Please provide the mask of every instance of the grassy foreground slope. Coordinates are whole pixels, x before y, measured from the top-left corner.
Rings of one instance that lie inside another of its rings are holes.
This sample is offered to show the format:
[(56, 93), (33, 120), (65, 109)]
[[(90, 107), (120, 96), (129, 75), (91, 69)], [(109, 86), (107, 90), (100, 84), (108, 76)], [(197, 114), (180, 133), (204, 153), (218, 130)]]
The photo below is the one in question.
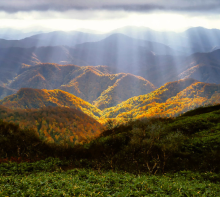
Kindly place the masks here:
[[(187, 112), (181, 116), (174, 118), (153, 118), (149, 119), (132, 121), (126, 124), (119, 125), (115, 127), (109, 122), (108, 130), (106, 130), (96, 139), (87, 144), (76, 145), (74, 146), (50, 144), (42, 142), (36, 134), (30, 130), (24, 130), (6, 122), (0, 122), (0, 172), (1, 176), (0, 181), (0, 196), (112, 196), (211, 196), (219, 196), (220, 192), (219, 188), (220, 176), (220, 105), (203, 107)], [(9, 160), (18, 162), (27, 161), (19, 164), (12, 162), (8, 162)], [(50, 157), (59, 157), (61, 160), (57, 158), (47, 158)], [(46, 159), (35, 162), (32, 162), (40, 159)]]
[[(2, 175), (0, 179), (1, 180), (0, 185), (1, 188), (0, 193), (0, 197), (8, 196), (13, 197), (21, 196), (30, 197), (111, 197), (170, 197), (212, 197), (219, 196), (220, 193), (219, 182), (212, 181), (219, 179), (219, 175), (212, 173), (201, 173), (182, 172), (171, 174), (167, 174), (158, 176), (150, 175), (138, 175), (138, 176), (124, 172), (119, 173), (110, 171), (106, 172), (99, 172), (95, 170), (81, 169), (75, 169), (67, 171), (60, 170), (58, 166), (62, 163), (57, 160), (47, 160), (32, 164), (19, 164), (18, 166), (19, 170), (30, 168), (33, 168), (37, 171), (33, 173), (23, 173), (19, 175), (12, 174), (8, 175)], [(12, 172), (12, 168), (17, 168), (16, 164), (4, 165), (0, 163), (0, 168), (9, 172)], [(42, 170), (42, 165), (47, 169), (41, 172), (37, 172)]]

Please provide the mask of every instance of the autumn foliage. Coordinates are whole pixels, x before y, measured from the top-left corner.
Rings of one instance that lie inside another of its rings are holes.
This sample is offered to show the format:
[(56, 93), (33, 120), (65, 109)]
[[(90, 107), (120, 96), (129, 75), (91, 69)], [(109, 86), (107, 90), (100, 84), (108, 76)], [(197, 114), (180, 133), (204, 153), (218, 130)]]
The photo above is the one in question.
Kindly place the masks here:
[[(220, 85), (199, 82), (190, 78), (167, 83), (159, 88), (153, 91), (143, 95), (135, 96), (123, 102), (129, 95), (132, 96), (139, 92), (130, 86), (130, 90), (123, 90), (125, 84), (131, 83), (138, 84), (136, 81), (142, 78), (136, 79), (134, 76), (126, 74), (121, 74), (121, 78), (117, 80), (113, 87), (110, 87), (101, 94), (97, 101), (93, 105), (67, 92), (57, 89), (53, 90), (24, 88), (20, 89), (17, 93), (6, 97), (0, 101), (0, 105), (4, 106), (11, 109), (21, 109), (44, 108), (48, 106), (57, 107), (55, 106), (77, 109), (97, 120), (102, 124), (106, 124), (109, 119), (115, 121), (114, 124), (123, 123), (132, 119), (136, 119), (154, 117), (172, 117), (180, 115), (187, 111), (203, 105), (212, 105), (220, 103)], [(139, 85), (140, 91), (146, 86), (146, 91), (150, 84), (150, 83), (146, 83), (144, 87), (143, 84)], [(89, 84), (79, 86), (88, 88), (86, 90), (90, 91)], [(87, 71), (98, 74), (98, 76), (102, 77), (97, 71), (91, 72), (91, 69), (87, 69)], [(116, 95), (120, 93), (120, 99), (118, 95)]]
[(114, 107), (108, 108), (103, 111), (102, 119), (110, 118), (114, 118), (118, 120), (118, 121), (123, 120), (130, 118), (135, 119), (141, 118), (158, 117), (171, 117), (180, 115), (185, 112), (200, 106), (212, 104), (216, 104), (220, 103), (220, 85), (204, 83), (199, 82), (192, 79), (186, 79), (167, 83), (165, 85), (154, 91), (148, 94), (144, 95), (137, 96), (129, 99)]
[(83, 111), (83, 112), (96, 119), (97, 119), (101, 116), (100, 112), (102, 112), (97, 108), (89, 103), (73, 95), (64, 91), (56, 89), (56, 90), (37, 89), (27, 88), (22, 88), (15, 94), (8, 96), (2, 100), (0, 101), (0, 105), (2, 105), (8, 108), (15, 109), (19, 108), (24, 109), (38, 108), (50, 106), (56, 106), (72, 108)]
[(37, 109), (21, 109), (11, 110), (1, 106), (0, 109), (0, 117), (3, 121), (18, 124), (20, 128), (24, 129), (27, 128), (34, 130), (39, 137), (41, 139), (45, 141), (50, 143), (65, 144), (65, 143), (72, 144), (87, 142), (96, 137), (102, 132), (103, 126), (94, 119), (85, 114), (81, 111), (72, 108), (62, 107), (51, 107), (51, 106), (43, 108)]

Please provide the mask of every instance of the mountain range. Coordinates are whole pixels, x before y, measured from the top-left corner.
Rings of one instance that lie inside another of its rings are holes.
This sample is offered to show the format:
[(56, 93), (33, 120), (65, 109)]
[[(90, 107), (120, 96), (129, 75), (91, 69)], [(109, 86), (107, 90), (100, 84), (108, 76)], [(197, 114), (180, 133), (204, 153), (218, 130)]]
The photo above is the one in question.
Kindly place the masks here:
[[(117, 68), (110, 66), (91, 66), (81, 67), (76, 65), (70, 64), (63, 65), (54, 63), (65, 63), (65, 60), (72, 59), (72, 62), (77, 63), (81, 58), (86, 59), (86, 53), (78, 54), (73, 54), (71, 48), (58, 46), (56, 47), (45, 47), (25, 49), (26, 48), (18, 48), (0, 49), (0, 68), (1, 72), (0, 77), (0, 84), (1, 88), (0, 93), (1, 98), (13, 93), (22, 88), (30, 87), (40, 89), (60, 89), (73, 94), (91, 103), (103, 105), (102, 100), (107, 98), (111, 92), (113, 96), (116, 90), (128, 91), (128, 88), (132, 88), (132, 92), (125, 94), (119, 92), (123, 96), (118, 96), (109, 101), (109, 106), (113, 106), (131, 97), (148, 93), (163, 85), (168, 82), (175, 81), (186, 78), (192, 78), (202, 82), (220, 84), (220, 49), (209, 53), (196, 53), (186, 57), (163, 55), (165, 56), (158, 56), (151, 53), (147, 55), (143, 55), (143, 59), (146, 59), (145, 65), (128, 68), (123, 67), (128, 65), (121, 64)], [(113, 61), (115, 57), (109, 55), (108, 60)], [(104, 55), (99, 58), (105, 59)], [(76, 60), (72, 55), (76, 56)], [(44, 63), (46, 62), (54, 62), (52, 63)], [(130, 59), (125, 59), (126, 62)], [(127, 80), (131, 78), (131, 81)], [(145, 84), (147, 87), (143, 87)]]
[[(201, 27), (192, 27), (185, 31), (181, 32), (173, 32), (169, 31), (165, 32), (156, 31), (146, 27), (127, 26), (113, 30), (107, 33), (98, 33), (94, 31), (83, 29), (72, 31), (65, 32), (63, 31), (56, 31), (50, 32), (48, 29), (46, 33), (39, 32), (37, 28), (36, 31), (28, 32), (24, 32), (16, 30), (8, 29), (0, 29), (0, 38), (5, 40), (0, 41), (1, 47), (5, 46), (24, 47), (54, 46), (61, 45), (65, 45), (73, 47), (77, 44), (80, 44), (88, 42), (96, 42), (106, 38), (111, 35), (117, 33), (126, 35), (139, 40), (145, 40), (150, 42), (154, 42), (161, 43), (165, 45), (169, 46), (179, 53), (185, 55), (189, 55), (198, 52), (208, 52), (214, 49), (220, 45), (220, 30), (216, 29), (208, 29)], [(18, 41), (11, 42), (9, 41), (14, 39)]]
[[(91, 32), (72, 31), (68, 32), (58, 31), (30, 35), (21, 39), (8, 40), (4, 38), (0, 40), (0, 94), (1, 104), (7, 107), (15, 109), (20, 108), (34, 108), (50, 106), (65, 106), (80, 110), (97, 120), (103, 120), (109, 118), (126, 118), (132, 113), (140, 113), (132, 115), (136, 118), (143, 116), (151, 116), (159, 109), (162, 116), (174, 116), (170, 109), (174, 109), (176, 114), (181, 113), (190, 108), (210, 102), (217, 102), (220, 80), (220, 41), (219, 36), (220, 30), (214, 29), (206, 29), (201, 27), (191, 28), (181, 33), (167, 32), (159, 32), (143, 27), (124, 27), (105, 34), (98, 34)], [(211, 95), (206, 91), (208, 87), (211, 91)], [(139, 103), (136, 108), (134, 102)], [(185, 106), (180, 107), (184, 102)], [(193, 97), (189, 96), (193, 93)]]
[(127, 118), (140, 119), (138, 118), (161, 117), (172, 117), (180, 115), (187, 111), (195, 108), (201, 106), (220, 103), (220, 85), (214, 84), (209, 84), (197, 81), (193, 79), (184, 79), (178, 81), (166, 83), (165, 85), (152, 92), (145, 95), (136, 96), (129, 99), (113, 107), (108, 108), (104, 110), (103, 109), (102, 118), (116, 118), (118, 121), (120, 118), (123, 120)]
[[(93, 118), (97, 120), (101, 123), (105, 123), (107, 119), (111, 118), (124, 121), (126, 119), (132, 118), (135, 119), (147, 117), (173, 117), (202, 105), (215, 104), (220, 103), (220, 85), (200, 82), (193, 79), (187, 78), (181, 80), (167, 83), (159, 88), (147, 94), (132, 97), (114, 106), (104, 101), (101, 103), (105, 104), (101, 106), (102, 110), (93, 105), (67, 92), (60, 90), (50, 90), (40, 89), (22, 88), (15, 94), (10, 95), (1, 100), (0, 101), (0, 105), (12, 109), (29, 109), (36, 108), (34, 109), (50, 106), (55, 107), (59, 106), (62, 107), (73, 108), (81, 111)], [(99, 102), (95, 102), (97, 106)]]
[[(100, 96), (97, 101), (94, 101), (95, 106), (76, 96), (62, 90), (57, 89), (51, 90), (42, 89), (24, 88), (20, 89), (17, 93), (8, 96), (0, 101), (0, 120), (7, 122), (17, 123), (22, 129), (32, 129), (43, 140), (50, 143), (67, 144), (72, 144), (88, 142), (99, 136), (106, 126), (103, 125), (114, 123), (123, 123), (130, 120), (157, 117), (174, 117), (194, 108), (201, 106), (213, 104), (220, 104), (220, 85), (201, 82), (190, 78), (186, 78), (178, 81), (169, 82), (157, 89), (145, 94), (137, 96), (133, 96), (125, 101), (115, 104), (111, 104), (111, 98), (117, 100), (117, 96), (122, 96), (131, 93), (120, 88), (120, 83), (118, 93), (110, 93), (115, 90), (112, 86)], [(123, 74), (121, 77), (125, 76), (128, 82), (132, 79), (129, 74)], [(107, 74), (107, 70), (102, 68), (103, 73)], [(122, 80), (118, 79), (114, 82), (119, 82)], [(132, 92), (135, 88), (129, 88)], [(88, 72), (91, 70), (87, 68)]]
[(181, 33), (167, 32), (159, 32), (143, 27), (124, 27), (105, 34), (84, 33), (77, 31), (66, 32), (58, 31), (37, 34), (18, 40), (9, 40), (1, 39), (0, 44), (0, 85), (6, 90), (10, 89), (10, 83), (19, 75), (23, 72), (24, 66), (30, 65), (33, 66), (37, 64), (44, 63), (71, 64), (82, 66), (90, 66), (105, 65), (109, 67), (109, 71), (114, 74), (119, 73), (130, 73), (144, 78), (156, 86), (159, 87), (168, 82), (178, 80), (182, 78), (194, 78), (202, 82), (214, 83), (219, 84), (219, 52), (218, 48), (220, 45), (219, 34), (219, 30), (215, 29), (206, 29), (201, 27), (191, 28), (186, 31)]
[(119, 103), (129, 98), (134, 96), (148, 93), (156, 89), (154, 85), (142, 77), (131, 74), (125, 73), (111, 74), (108, 70), (109, 68), (104, 66), (90, 67), (81, 67), (74, 65), (63, 65), (51, 64), (40, 64), (33, 66), (27, 66), (21, 69), (21, 73), (13, 79), (9, 85), (10, 89), (5, 87), (6, 88), (2, 89), (1, 96), (6, 96), (11, 93), (15, 93), (17, 91), (21, 88), (25, 88), (48, 89), (60, 89), (66, 91), (79, 97), (91, 103), (95, 103), (96, 107), (103, 107), (116, 105)]

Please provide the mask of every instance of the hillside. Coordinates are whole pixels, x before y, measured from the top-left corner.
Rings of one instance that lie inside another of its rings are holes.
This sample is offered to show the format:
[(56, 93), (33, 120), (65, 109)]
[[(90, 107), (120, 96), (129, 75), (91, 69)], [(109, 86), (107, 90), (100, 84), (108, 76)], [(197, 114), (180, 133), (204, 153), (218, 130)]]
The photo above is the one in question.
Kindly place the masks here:
[(97, 108), (89, 103), (71, 94), (61, 90), (56, 89), (56, 90), (35, 89), (27, 88), (21, 88), (16, 94), (10, 95), (6, 97), (2, 100), (0, 101), (0, 105), (2, 105), (8, 108), (12, 109), (16, 109), (20, 108), (23, 109), (40, 108), (50, 106), (56, 106), (73, 108), (81, 111), (87, 114), (93, 118), (98, 120), (101, 115), (101, 111)]
[(72, 80), (67, 84), (60, 87), (63, 90), (73, 94), (93, 104), (99, 108), (102, 109), (109, 107), (114, 106), (123, 101), (131, 97), (149, 93), (149, 92), (153, 91), (156, 87), (148, 81), (141, 77), (136, 76), (131, 74), (120, 73), (116, 74), (112, 74), (100, 72), (100, 71), (93, 67), (88, 67), (90, 68), (85, 68), (84, 72)]
[(0, 79), (3, 83), (8, 84), (17, 76), (24, 71), (23, 66), (27, 65), (34, 66), (38, 64), (45, 63), (68, 64), (73, 64), (84, 65), (82, 66), (88, 65), (88, 63), (81, 60), (80, 60), (73, 55), (71, 55), (69, 51), (69, 47), (59, 46), (45, 46), (47, 47), (43, 47), (35, 48), (37, 47), (29, 48), (21, 48), (17, 47), (5, 48), (0, 48), (0, 71), (1, 69)]
[(192, 79), (186, 79), (168, 83), (154, 91), (148, 94), (135, 97), (129, 99), (114, 107), (108, 108), (103, 110), (103, 114), (102, 119), (109, 118), (117, 118), (117, 120), (135, 118), (133, 119), (148, 117), (164, 117), (177, 116), (182, 113), (202, 105), (209, 104), (213, 104), (220, 103), (219, 97), (220, 95), (220, 85), (213, 84), (209, 84), (196, 81)]
[(0, 118), (5, 122), (13, 123), (18, 124), (21, 129), (31, 129), (35, 131), (40, 139), (50, 143), (54, 143), (61, 144), (65, 145), (65, 143), (73, 144), (91, 140), (98, 136), (101, 132), (104, 127), (94, 119), (85, 114), (81, 111), (72, 108), (62, 107), (49, 107), (37, 109), (18, 109), (14, 110), (8, 109), (0, 105)]
[[(212, 52), (204, 53), (195, 53), (189, 56), (163, 55), (154, 54), (153, 46), (146, 47), (145, 42), (137, 40), (121, 35), (113, 35), (101, 41), (92, 43), (84, 43), (73, 48), (61, 46), (53, 46), (26, 49), (14, 47), (12, 48), (0, 48), (0, 68), (1, 72), (0, 77), (0, 81), (10, 87), (11, 83), (14, 88), (17, 84), (15, 79), (20, 76), (24, 77), (26, 82), (34, 76), (32, 70), (37, 70), (35, 75), (40, 74), (36, 79), (41, 79), (40, 82), (44, 81), (41, 76), (45, 78), (43, 72), (38, 72), (39, 64), (52, 63), (57, 66), (69, 64), (81, 66), (96, 66), (103, 65), (108, 66), (108, 71), (114, 74), (119, 73), (130, 73), (144, 78), (153, 84), (158, 88), (168, 82), (175, 81), (185, 78), (193, 78), (202, 82), (220, 84), (219, 78), (220, 50), (216, 50)], [(56, 89), (54, 88), (48, 88), (48, 84), (50, 84), (50, 79), (49, 81), (44, 89)], [(32, 67), (30, 69), (24, 68), (27, 65)], [(61, 85), (66, 85), (69, 83), (66, 81)], [(83, 94), (80, 98), (88, 99), (83, 97)], [(40, 85), (38, 88), (43, 89)], [(167, 52), (166, 48), (163, 52)], [(72, 73), (71, 68), (69, 73)], [(24, 85), (23, 87), (28, 87)]]
[[(41, 142), (34, 132), (30, 130), (24, 130), (15, 125), (0, 121), (0, 156), (7, 158), (1, 160), (6, 161), (17, 158), (19, 146), (21, 155), (20, 160), (23, 159), (33, 160), (41, 158), (55, 157), (67, 161), (71, 161), (69, 165), (59, 166), (68, 169), (73, 169), (76, 174), (76, 168), (83, 168), (81, 167), (96, 169), (100, 174), (101, 170), (113, 170), (131, 172), (139, 176), (141, 172), (146, 173), (152, 178), (154, 174), (163, 174), (164, 178), (168, 172), (176, 177), (182, 174), (183, 178), (178, 180), (182, 183), (183, 180), (188, 179), (197, 181), (197, 177), (214, 182), (219, 182), (220, 177), (213, 173), (219, 173), (220, 169), (219, 165), (220, 153), (219, 127), (220, 113), (220, 104), (215, 106), (201, 107), (190, 111), (181, 116), (172, 118), (152, 118), (130, 121), (126, 124), (122, 124), (106, 129), (96, 138), (85, 145), (70, 145), (69, 143), (57, 145), (53, 145)], [(33, 118), (37, 116), (46, 119), (45, 114), (49, 113), (50, 108), (37, 110), (28, 111), (35, 113)], [(17, 111), (10, 117), (19, 116), (25, 116)], [(14, 168), (15, 174), (20, 172)], [(170, 177), (165, 185), (169, 185)], [(66, 111), (67, 108), (57, 108)], [(25, 169), (31, 170), (28, 165)], [(5, 173), (9, 172), (3, 167)], [(43, 121), (43, 126), (47, 123)], [(67, 112), (65, 116), (71, 113)], [(193, 175), (192, 172), (198, 172)], [(5, 112), (5, 108), (1, 114)], [(56, 115), (56, 108), (54, 111)], [(27, 111), (25, 111), (28, 118)]]
[[(20, 109), (34, 108), (38, 108), (50, 106), (57, 106), (73, 108), (80, 110), (97, 120), (101, 123), (105, 123), (108, 118), (115, 118), (119, 121), (122, 120), (122, 122), (132, 118), (135, 119), (147, 117), (166, 117), (177, 116), (189, 110), (197, 107), (203, 105), (220, 103), (219, 96), (220, 98), (220, 85), (200, 82), (189, 78), (173, 82), (170, 82), (153, 91), (147, 91), (148, 89), (152, 90), (153, 86), (144, 79), (138, 78), (133, 75), (125, 74), (111, 75), (106, 72), (101, 76), (90, 69), (87, 68), (86, 76), (87, 72), (95, 74), (94, 80), (93, 87), (96, 80), (99, 84), (103, 76), (110, 76), (109, 81), (115, 82), (113, 85), (100, 94), (98, 101), (94, 101), (94, 105), (92, 105), (86, 101), (67, 92), (57, 89), (51, 90), (41, 89), (22, 88), (15, 94), (6, 97), (0, 101), (0, 105), (13, 109), (22, 108)], [(78, 87), (76, 91), (81, 92), (87, 91), (89, 96), (93, 99), (92, 92), (88, 86), (90, 85), (82, 82)], [(146, 90), (147, 94), (141, 95), (137, 94)], [(122, 100), (130, 96), (134, 96), (126, 100)], [(105, 80), (101, 85), (104, 87)], [(128, 90), (124, 89), (124, 84)], [(88, 79), (82, 79), (85, 80), (91, 81)]]
[[(141, 77), (130, 74), (120, 73), (116, 74), (112, 74), (109, 69), (109, 67), (103, 66), (93, 66), (81, 67), (74, 65), (61, 65), (50, 63), (45, 63), (33, 66), (23, 65), (19, 75), (15, 77), (8, 87), (15, 90), (19, 90), (20, 88), (24, 88), (49, 89), (60, 89), (81, 98), (86, 101), (90, 103), (95, 105), (101, 109), (111, 106), (114, 106), (123, 101), (135, 96), (146, 94), (156, 89), (156, 88), (153, 84)], [(4, 97), (4, 94), (1, 95)]]
[(220, 66), (219, 68), (220, 60), (220, 50), (216, 50), (210, 53), (198, 53), (194, 54), (187, 58), (185, 64), (185, 70), (181, 73), (178, 75), (178, 79), (183, 78), (193, 78), (202, 82), (220, 84), (220, 78), (219, 80), (220, 72)]
[(139, 75), (148, 80), (156, 86), (159, 87), (163, 85), (168, 82), (175, 81), (186, 78), (192, 78), (197, 80), (201, 82), (220, 84), (220, 79), (218, 78), (220, 73), (220, 50), (214, 50), (216, 51), (205, 53), (195, 53), (191, 55), (186, 57), (178, 56), (154, 56), (154, 60), (148, 62), (148, 64), (139, 68), (139, 69), (133, 72), (134, 74)]
[[(60, 89), (68, 92), (80, 97), (81, 98), (91, 103), (99, 97), (101, 93), (107, 89), (108, 87), (113, 85), (116, 81), (119, 75), (120, 74), (110, 74), (106, 68), (105, 67), (99, 67), (100, 68), (92, 67), (81, 67), (80, 69), (69, 74), (70, 79), (69, 80), (66, 84), (63, 84), (60, 88)], [(99, 71), (101, 70), (101, 68), (103, 69), (103, 71)]]
[(23, 67), (20, 74), (14, 78), (14, 80), (10, 83), (9, 87), (13, 88), (14, 89), (18, 89), (26, 87), (34, 88), (39, 89), (56, 89), (60, 87), (66, 80), (67, 82), (67, 77), (71, 72), (79, 69), (81, 67), (79, 67), (75, 65), (60, 65), (52, 63), (44, 63), (42, 64), (35, 65), (33, 66)]
[(156, 87), (151, 83), (145, 79), (131, 74), (119, 74), (119, 76), (117, 80), (113, 85), (103, 92), (101, 94), (94, 103), (94, 105), (98, 107), (100, 109), (108, 108), (116, 105), (132, 97), (137, 96), (144, 94), (147, 94), (152, 91), (156, 89)]

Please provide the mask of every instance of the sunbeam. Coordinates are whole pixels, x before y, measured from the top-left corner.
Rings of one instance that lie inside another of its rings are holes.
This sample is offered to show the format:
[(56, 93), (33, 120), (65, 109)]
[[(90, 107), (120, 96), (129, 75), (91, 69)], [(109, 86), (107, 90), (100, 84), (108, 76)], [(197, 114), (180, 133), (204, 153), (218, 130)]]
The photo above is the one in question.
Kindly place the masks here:
[(0, 196), (90, 196), (94, 197), (101, 196), (151, 196), (155, 197), (170, 196), (219, 196), (220, 122), (220, 0), (196, 0), (192, 1), (182, 0), (64, 0), (0, 0)]

